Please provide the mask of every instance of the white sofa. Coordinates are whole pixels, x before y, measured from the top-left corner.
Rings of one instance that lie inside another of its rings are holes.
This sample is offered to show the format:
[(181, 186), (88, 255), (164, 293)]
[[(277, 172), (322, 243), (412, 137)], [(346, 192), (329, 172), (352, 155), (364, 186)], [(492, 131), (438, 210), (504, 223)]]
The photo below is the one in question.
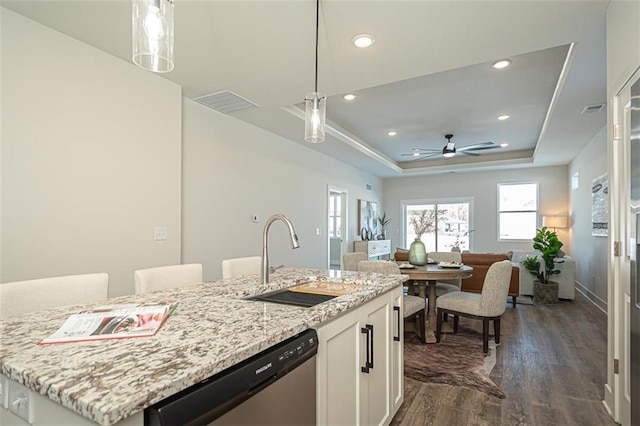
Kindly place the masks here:
[[(561, 270), (560, 274), (555, 274), (551, 279), (559, 283), (559, 298), (575, 300), (575, 260), (569, 256), (565, 256), (561, 258), (556, 258), (556, 269)], [(520, 272), (520, 284), (519, 291), (521, 295), (533, 296), (533, 282), (535, 278), (522, 264), (525, 258), (529, 256), (537, 255), (540, 260), (542, 260), (540, 253), (535, 251), (512, 251), (511, 261), (518, 264)]]

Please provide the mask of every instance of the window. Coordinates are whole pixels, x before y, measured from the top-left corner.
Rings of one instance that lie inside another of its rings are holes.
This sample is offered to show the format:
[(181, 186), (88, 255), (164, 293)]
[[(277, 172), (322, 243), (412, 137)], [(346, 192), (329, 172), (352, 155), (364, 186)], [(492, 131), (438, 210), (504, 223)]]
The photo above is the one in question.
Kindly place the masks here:
[(421, 211), (426, 210), (426, 217), (428, 222), (427, 231), (421, 236), (421, 240), (425, 245), (427, 251), (451, 251), (454, 247), (463, 250), (471, 250), (470, 234), (472, 230), (470, 226), (471, 207), (472, 203), (470, 199), (457, 199), (455, 200), (437, 200), (404, 202), (403, 207), (404, 215), (403, 219), (405, 248), (409, 246), (416, 236), (410, 220), (419, 215)]
[(530, 240), (535, 236), (537, 224), (538, 194), (538, 183), (514, 183), (512, 184), (498, 184), (498, 228), (499, 240)]
[(329, 199), (329, 222), (328, 231), (330, 237), (342, 237), (342, 193), (335, 192), (331, 192)]

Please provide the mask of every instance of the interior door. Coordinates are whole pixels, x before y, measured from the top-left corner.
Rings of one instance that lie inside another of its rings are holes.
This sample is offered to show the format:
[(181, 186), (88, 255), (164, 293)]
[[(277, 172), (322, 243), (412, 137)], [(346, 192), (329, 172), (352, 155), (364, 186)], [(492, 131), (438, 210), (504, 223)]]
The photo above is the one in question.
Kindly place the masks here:
[(342, 254), (346, 249), (346, 244), (347, 214), (347, 190), (329, 186), (328, 195), (328, 224), (327, 228), (328, 248), (328, 269), (340, 270), (342, 266)]
[[(630, 332), (629, 377), (630, 382), (629, 397), (629, 403), (631, 407), (631, 425), (640, 425), (640, 287), (640, 267), (639, 263), (640, 251), (640, 79), (631, 87), (629, 99), (625, 104), (629, 120), (630, 168), (630, 185), (629, 204), (630, 208), (629, 235), (629, 247), (631, 264), (630, 295), (628, 307), (629, 311)], [(635, 398), (635, 404), (631, 404), (631, 398)]]

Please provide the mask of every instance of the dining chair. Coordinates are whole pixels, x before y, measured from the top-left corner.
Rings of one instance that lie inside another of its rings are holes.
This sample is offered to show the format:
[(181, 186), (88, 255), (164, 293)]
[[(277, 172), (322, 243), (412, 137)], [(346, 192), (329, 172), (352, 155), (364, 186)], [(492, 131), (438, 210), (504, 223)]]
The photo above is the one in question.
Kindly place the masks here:
[[(422, 343), (426, 343), (426, 326), (425, 321), (426, 303), (426, 299), (422, 297), (411, 295), (405, 295), (403, 298), (403, 317), (405, 322), (412, 320), (416, 321), (420, 332), (419, 333)], [(384, 260), (372, 261), (363, 260), (358, 263), (358, 272), (372, 272), (386, 275), (401, 274), (399, 266), (394, 262)]]
[(494, 321), (494, 337), (496, 344), (500, 344), (500, 319), (506, 309), (506, 302), (513, 264), (508, 260), (503, 260), (492, 264), (486, 274), (481, 294), (458, 291), (446, 294), (436, 299), (437, 324), (436, 329), (436, 341), (440, 343), (442, 322), (445, 315), (449, 314), (454, 315), (453, 332), (457, 334), (458, 328), (459, 316), (483, 320), (483, 352), (488, 353), (489, 321)]
[(134, 271), (134, 285), (136, 294), (147, 293), (158, 290), (166, 289), (182, 285), (199, 283), (203, 283), (203, 268), (202, 264), (181, 264), (143, 269)]
[(260, 275), (262, 256), (251, 256), (247, 257), (224, 259), (222, 262), (222, 279), (233, 278), (245, 275)]
[(107, 273), (94, 273), (54, 277), (4, 283), (0, 284), (0, 319), (16, 315), (70, 305), (83, 304), (108, 299), (108, 283), (109, 277)]
[(363, 252), (353, 252), (349, 253), (343, 253), (343, 263), (342, 270), (347, 271), (358, 271), (358, 266), (360, 261), (364, 261), (368, 260), (368, 254)]
[[(462, 283), (461, 279), (452, 279), (448, 280), (439, 280), (436, 284), (436, 297), (452, 292), (461, 290)], [(442, 262), (451, 262), (462, 263), (462, 256), (460, 252), (428, 252), (427, 257), (437, 263)]]

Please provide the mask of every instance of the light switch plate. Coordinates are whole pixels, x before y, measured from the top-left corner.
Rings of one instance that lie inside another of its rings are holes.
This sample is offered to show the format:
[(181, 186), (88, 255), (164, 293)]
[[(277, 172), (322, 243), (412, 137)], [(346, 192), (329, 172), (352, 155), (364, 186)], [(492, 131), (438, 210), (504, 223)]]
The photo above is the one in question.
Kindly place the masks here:
[(162, 241), (167, 240), (167, 235), (168, 235), (166, 227), (155, 227), (154, 230), (154, 237), (155, 241)]

